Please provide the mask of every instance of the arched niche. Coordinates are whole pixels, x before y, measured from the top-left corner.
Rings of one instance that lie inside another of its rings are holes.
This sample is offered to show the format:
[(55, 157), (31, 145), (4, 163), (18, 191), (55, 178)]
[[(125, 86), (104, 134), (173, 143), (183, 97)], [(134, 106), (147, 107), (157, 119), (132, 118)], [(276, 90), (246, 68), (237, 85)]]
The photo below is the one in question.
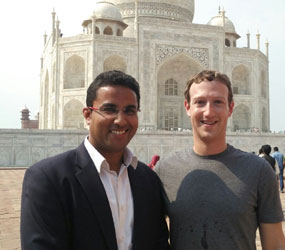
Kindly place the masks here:
[(250, 110), (247, 106), (243, 104), (240, 104), (236, 107), (235, 108), (232, 117), (233, 123), (233, 127), (235, 131), (239, 130), (243, 130), (242, 131), (250, 129), (251, 119)]
[(113, 35), (113, 31), (111, 27), (109, 26), (108, 26), (104, 29), (103, 34), (106, 35)]
[(251, 93), (251, 92), (250, 72), (247, 67), (243, 65), (239, 65), (235, 67), (232, 72), (232, 81), (233, 93), (235, 94), (250, 95)]
[(81, 88), (85, 87), (85, 63), (83, 58), (77, 55), (74, 55), (67, 59), (65, 63), (64, 68), (64, 89)]
[[(184, 90), (187, 82), (191, 76), (196, 74), (203, 70), (202, 66), (192, 58), (190, 56), (183, 53), (180, 53), (169, 58), (160, 65), (157, 75), (157, 108), (158, 106), (157, 115), (157, 125), (158, 129), (167, 130), (171, 130), (186, 129), (191, 128), (189, 118), (186, 114), (184, 106)], [(168, 92), (167, 90), (167, 86), (170, 87)]]
[(82, 112), (84, 106), (83, 105), (81, 102), (75, 99), (71, 99), (68, 103), (65, 104), (63, 112), (63, 128), (66, 129), (83, 129), (84, 127), (84, 118)]
[(229, 39), (225, 39), (225, 45), (226, 47), (230, 47), (231, 45), (231, 43)]
[(266, 82), (266, 75), (264, 70), (262, 70), (260, 74), (260, 81), (261, 85), (260, 83), (261, 87), (260, 85), (261, 95), (264, 99), (265, 98), (267, 97), (267, 93)]
[(120, 70), (118, 71), (126, 72), (127, 67), (125, 62), (123, 58), (117, 55), (113, 55), (104, 60), (103, 68), (104, 72), (112, 70)]

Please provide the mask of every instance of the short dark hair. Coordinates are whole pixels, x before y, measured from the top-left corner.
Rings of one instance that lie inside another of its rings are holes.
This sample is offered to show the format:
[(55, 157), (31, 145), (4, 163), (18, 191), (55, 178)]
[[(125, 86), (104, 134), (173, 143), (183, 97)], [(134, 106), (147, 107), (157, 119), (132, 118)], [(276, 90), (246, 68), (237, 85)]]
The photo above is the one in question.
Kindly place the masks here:
[(117, 70), (114, 70), (110, 71), (104, 72), (98, 75), (88, 88), (87, 92), (86, 103), (87, 107), (92, 107), (93, 105), (93, 101), (96, 99), (97, 95), (97, 91), (100, 87), (107, 86), (122, 86), (130, 89), (134, 91), (136, 95), (138, 104), (138, 110), (140, 107), (140, 88), (138, 83), (135, 78), (123, 72)]
[(265, 145), (263, 145), (262, 148), (263, 153), (266, 153), (264, 154), (269, 155), (271, 151), (271, 146), (267, 144)]
[(275, 151), (279, 151), (278, 147), (274, 147), (273, 150)]
[(219, 72), (212, 70), (203, 70), (203, 71), (196, 75), (192, 77), (191, 77), (187, 83), (184, 93), (185, 98), (189, 104), (190, 102), (190, 88), (194, 82), (195, 83), (198, 84), (206, 80), (209, 81), (217, 81), (225, 85), (228, 89), (228, 98), (229, 106), (233, 99), (233, 94), (231, 84), (231, 82), (228, 76)]

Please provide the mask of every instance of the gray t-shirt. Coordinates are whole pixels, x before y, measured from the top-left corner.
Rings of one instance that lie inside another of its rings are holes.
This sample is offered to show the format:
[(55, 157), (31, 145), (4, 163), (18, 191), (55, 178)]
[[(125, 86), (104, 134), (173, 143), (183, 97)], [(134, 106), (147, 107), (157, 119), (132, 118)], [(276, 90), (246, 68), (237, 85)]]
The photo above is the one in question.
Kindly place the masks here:
[(244, 152), (228, 145), (227, 149), (220, 154), (208, 156), (199, 156), (191, 149), (175, 153), (165, 160), (161, 160), (155, 169), (163, 182), (168, 198), (166, 200), (168, 213), (170, 220), (170, 239), (173, 250), (198, 250), (202, 249), (215, 250), (256, 250), (255, 244), (256, 232), (259, 223), (275, 223), (283, 221), (283, 216), (276, 177), (270, 165), (262, 159), (250, 153)]

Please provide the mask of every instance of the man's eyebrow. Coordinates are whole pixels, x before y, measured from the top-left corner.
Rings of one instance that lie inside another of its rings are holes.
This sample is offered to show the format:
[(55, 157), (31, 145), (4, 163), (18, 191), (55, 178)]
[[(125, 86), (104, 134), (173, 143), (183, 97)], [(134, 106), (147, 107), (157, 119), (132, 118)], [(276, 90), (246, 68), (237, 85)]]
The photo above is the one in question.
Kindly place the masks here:
[(116, 107), (118, 106), (112, 103), (103, 103), (102, 106), (112, 107)]
[(132, 105), (127, 105), (126, 108), (137, 108), (137, 105), (131, 104)]
[[(117, 108), (118, 106), (116, 104), (110, 103), (104, 103), (103, 102), (102, 107), (113, 107)], [(133, 104), (131, 104), (124, 107), (125, 108), (137, 108), (137, 105)]]

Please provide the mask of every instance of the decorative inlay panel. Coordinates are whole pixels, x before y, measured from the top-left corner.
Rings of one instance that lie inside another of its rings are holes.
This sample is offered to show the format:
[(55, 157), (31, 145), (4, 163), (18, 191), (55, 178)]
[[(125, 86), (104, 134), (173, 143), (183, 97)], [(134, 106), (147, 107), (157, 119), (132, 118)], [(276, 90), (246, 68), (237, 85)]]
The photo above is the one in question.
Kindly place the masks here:
[(209, 68), (209, 53), (208, 49), (204, 48), (202, 48), (190, 47), (192, 48), (174, 46), (168, 45), (157, 45), (156, 48), (156, 65), (160, 64), (162, 60), (166, 59), (166, 58), (176, 54), (183, 53), (188, 54), (193, 58), (199, 61), (205, 68)]

